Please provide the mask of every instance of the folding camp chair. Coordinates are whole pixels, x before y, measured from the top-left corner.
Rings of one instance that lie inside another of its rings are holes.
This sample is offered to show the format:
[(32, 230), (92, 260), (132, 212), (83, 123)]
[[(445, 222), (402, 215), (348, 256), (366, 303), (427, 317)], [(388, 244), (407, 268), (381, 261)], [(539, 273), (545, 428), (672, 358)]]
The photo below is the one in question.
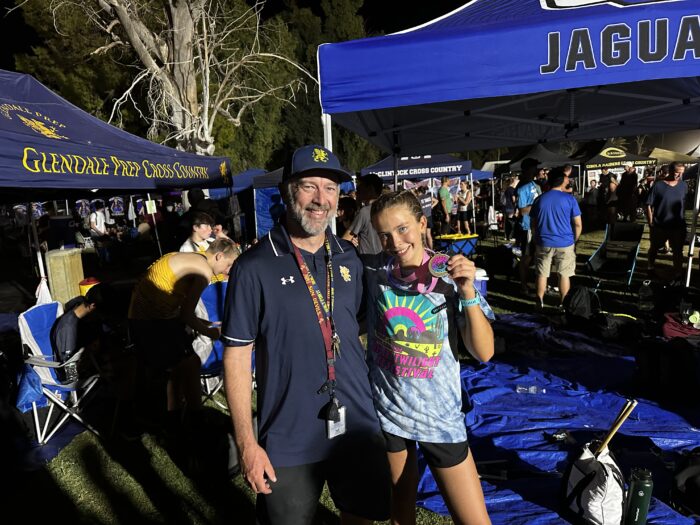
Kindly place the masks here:
[[(204, 401), (211, 399), (224, 410), (229, 408), (214, 397), (223, 387), (223, 351), (224, 347), (221, 341), (213, 341), (209, 338), (199, 334), (193, 344), (195, 351), (199, 356), (202, 363), (200, 371), (200, 379)], [(227, 286), (227, 281), (211, 283), (203, 292), (197, 307), (197, 315), (202, 318), (207, 319), (212, 323), (219, 323), (223, 317), (224, 304)]]
[[(204, 400), (212, 399), (219, 407), (228, 410), (227, 406), (214, 397), (223, 387), (223, 357), (224, 345), (220, 340), (214, 341), (204, 335), (198, 335), (193, 344), (195, 352), (199, 355), (202, 365), (200, 371), (200, 378)], [(196, 315), (213, 323), (218, 323), (223, 319), (225, 298), (227, 287), (227, 281), (211, 283), (204, 291), (197, 306)], [(253, 386), (255, 389), (255, 382), (253, 377)], [(251, 366), (254, 367), (254, 360)]]
[[(40, 399), (31, 400), (37, 440), (42, 445), (48, 442), (71, 416), (85, 427), (99, 436), (98, 432), (81, 417), (80, 412), (88, 395), (98, 382), (98, 376), (60, 383), (56, 375), (56, 370), (67, 367), (76, 366), (84, 350), (80, 350), (64, 363), (54, 361), (50, 337), (51, 328), (63, 311), (61, 303), (53, 302), (34, 306), (19, 315), (18, 321), (21, 339), (25, 352), (25, 364), (29, 365), (38, 376), (41, 384), (41, 391), (48, 401), (49, 407), (48, 413), (42, 425), (39, 420), (37, 405)], [(52, 427), (51, 423), (53, 412), (57, 406), (64, 414)]]
[(616, 223), (614, 226), (607, 226), (603, 242), (591, 256), (585, 264), (589, 275), (595, 284), (595, 289), (599, 288), (602, 278), (616, 279), (621, 277), (625, 278), (626, 291), (630, 292), (631, 282), (634, 274), (641, 241), (645, 225), (634, 223)]

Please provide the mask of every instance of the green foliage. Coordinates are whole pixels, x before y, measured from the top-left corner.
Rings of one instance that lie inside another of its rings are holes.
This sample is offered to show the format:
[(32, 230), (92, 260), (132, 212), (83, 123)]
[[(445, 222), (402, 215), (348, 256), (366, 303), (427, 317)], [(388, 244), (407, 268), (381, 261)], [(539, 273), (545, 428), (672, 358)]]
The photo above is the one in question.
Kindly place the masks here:
[[(56, 21), (44, 2), (18, 2), (25, 21), (36, 33), (43, 46), (32, 46), (32, 53), (15, 55), (16, 69), (31, 75), (78, 107), (105, 121), (109, 119), (114, 99), (130, 85), (131, 73), (123, 64), (132, 62), (133, 58), (125, 47), (110, 55), (92, 55), (91, 52), (105, 45), (108, 41), (90, 24), (86, 23), (85, 17), (80, 10), (67, 8), (56, 10)], [(132, 133), (145, 135), (145, 127), (136, 110), (129, 106), (122, 114), (124, 128)]]
[[(311, 9), (298, 7), (296, 2), (290, 1), (288, 8), (282, 15), (297, 42), (296, 59), (317, 77), (317, 49), (320, 44), (330, 42), (338, 42), (365, 37), (364, 21), (358, 13), (365, 0), (322, 0), (320, 14), (314, 13)], [(309, 85), (309, 92), (294, 106), (284, 108), (282, 122), (285, 135), (284, 149), (278, 154), (279, 164), (297, 147), (312, 143), (322, 144), (323, 140), (318, 85)], [(363, 167), (377, 161), (381, 156), (379, 150), (364, 139), (337, 126), (333, 126), (334, 149), (345, 166), (354, 171), (358, 171)]]

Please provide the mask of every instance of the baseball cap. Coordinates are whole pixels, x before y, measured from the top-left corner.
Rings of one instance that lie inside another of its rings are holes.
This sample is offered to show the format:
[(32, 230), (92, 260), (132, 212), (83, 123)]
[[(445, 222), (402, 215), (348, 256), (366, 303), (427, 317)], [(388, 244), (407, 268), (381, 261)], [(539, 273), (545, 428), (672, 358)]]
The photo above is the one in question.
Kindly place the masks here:
[(319, 145), (308, 145), (296, 149), (292, 156), (291, 163), (285, 167), (283, 175), (283, 181), (302, 176), (307, 173), (313, 171), (320, 171), (330, 173), (336, 176), (339, 182), (347, 182), (352, 180), (351, 176), (347, 171), (343, 169), (338, 158), (329, 150)]
[(521, 170), (524, 171), (529, 170), (530, 168), (539, 166), (540, 162), (539, 160), (532, 158), (529, 157), (524, 159), (521, 163)]

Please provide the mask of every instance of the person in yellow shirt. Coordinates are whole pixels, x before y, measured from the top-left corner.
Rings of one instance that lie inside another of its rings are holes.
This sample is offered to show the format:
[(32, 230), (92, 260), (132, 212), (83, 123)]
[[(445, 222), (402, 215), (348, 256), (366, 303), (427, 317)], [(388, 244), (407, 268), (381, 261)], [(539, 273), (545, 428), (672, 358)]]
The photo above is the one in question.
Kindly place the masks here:
[(164, 423), (166, 407), (169, 420), (185, 421), (185, 412), (197, 411), (201, 405), (199, 374), (200, 362), (192, 347), (192, 337), (186, 328), (215, 340), (220, 337), (220, 329), (195, 315), (195, 309), (202, 293), (216, 274), (227, 275), (239, 252), (235, 243), (227, 239), (218, 239), (211, 243), (204, 253), (182, 253), (178, 252), (166, 254), (151, 265), (133, 291), (128, 315), (131, 340), (135, 344), (139, 361), (138, 397), (146, 402), (141, 403), (148, 421)]

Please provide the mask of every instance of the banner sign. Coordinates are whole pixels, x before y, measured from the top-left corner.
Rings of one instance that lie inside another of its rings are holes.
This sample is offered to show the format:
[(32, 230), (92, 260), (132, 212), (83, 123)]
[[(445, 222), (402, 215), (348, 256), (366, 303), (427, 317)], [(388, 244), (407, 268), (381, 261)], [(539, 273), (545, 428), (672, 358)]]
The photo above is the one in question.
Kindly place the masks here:
[(228, 159), (195, 155), (159, 145), (138, 137), (105, 123), (72, 105), (49, 90), (30, 76), (0, 70), (0, 187), (63, 188), (90, 189), (152, 189), (165, 187), (212, 186), (227, 186), (231, 183), (230, 163)]

